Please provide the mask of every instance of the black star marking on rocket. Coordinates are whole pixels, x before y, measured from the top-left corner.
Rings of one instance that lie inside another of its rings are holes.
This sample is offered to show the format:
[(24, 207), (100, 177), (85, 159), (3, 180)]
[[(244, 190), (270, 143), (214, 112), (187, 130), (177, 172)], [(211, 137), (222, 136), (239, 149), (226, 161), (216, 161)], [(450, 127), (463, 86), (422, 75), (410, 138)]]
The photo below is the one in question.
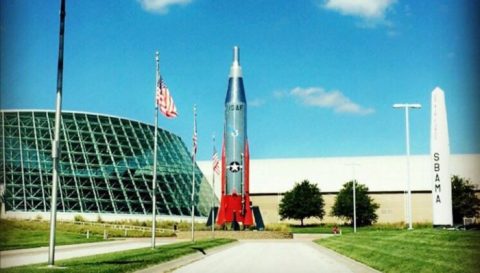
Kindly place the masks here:
[(238, 172), (242, 168), (240, 164), (238, 162), (234, 161), (230, 163), (228, 168), (229, 168), (230, 171), (234, 173)]

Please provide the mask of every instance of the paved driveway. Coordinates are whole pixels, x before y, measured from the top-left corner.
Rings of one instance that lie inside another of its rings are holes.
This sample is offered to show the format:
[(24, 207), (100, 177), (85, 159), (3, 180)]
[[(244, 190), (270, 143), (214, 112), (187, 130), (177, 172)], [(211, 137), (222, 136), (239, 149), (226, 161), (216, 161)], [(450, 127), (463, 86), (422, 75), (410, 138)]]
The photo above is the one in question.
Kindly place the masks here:
[[(131, 238), (131, 239), (94, 243), (81, 244), (62, 246), (57, 246), (55, 249), (55, 260), (59, 260), (93, 255), (140, 248), (144, 248), (149, 247), (151, 243), (150, 238)], [(39, 248), (25, 249), (5, 251), (0, 252), (0, 268), (4, 268), (23, 265), (41, 263), (46, 263), (48, 260), (48, 247), (41, 247)], [(179, 240), (171, 238), (157, 238), (156, 245), (160, 245), (178, 242)]]
[(308, 240), (246, 240), (222, 251), (210, 255), (204, 256), (204, 258), (179, 268), (172, 272), (179, 273), (199, 273), (203, 272), (214, 273), (222, 273), (226, 272), (231, 273), (246, 273), (250, 272), (261, 273), (274, 273), (300, 272), (304, 273), (325, 272), (332, 273), (347, 272), (378, 272), (370, 268), (322, 247), (319, 246)]

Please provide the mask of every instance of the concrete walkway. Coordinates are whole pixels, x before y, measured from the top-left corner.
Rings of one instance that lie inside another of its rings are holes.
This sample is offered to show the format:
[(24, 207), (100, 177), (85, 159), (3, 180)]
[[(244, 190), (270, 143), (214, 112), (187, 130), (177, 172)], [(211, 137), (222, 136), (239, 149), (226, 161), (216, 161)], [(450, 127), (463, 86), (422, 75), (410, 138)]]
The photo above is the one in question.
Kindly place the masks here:
[[(150, 238), (129, 238), (129, 239), (95, 243), (78, 244), (74, 245), (57, 246), (55, 253), (55, 260), (59, 260), (100, 254), (126, 250), (150, 247), (151, 243)], [(4, 268), (31, 264), (46, 263), (48, 260), (48, 247), (39, 247), (41, 248), (22, 249), (18, 250), (2, 251), (0, 253), (0, 268)], [(174, 238), (157, 238), (156, 245), (163, 245), (182, 241)]]
[[(249, 272), (264, 273), (302, 272), (309, 273), (319, 272), (344, 273), (368, 273), (379, 272), (373, 269), (330, 250), (313, 243), (311, 236), (303, 235), (292, 240), (288, 239), (278, 240), (242, 240), (236, 243), (205, 250), (206, 255), (200, 252), (142, 270), (137, 272), (146, 273), (163, 272), (192, 273), (203, 272), (214, 273), (218, 272), (241, 273)], [(138, 238), (95, 243), (60, 246), (56, 248), (56, 260), (87, 256), (126, 250), (150, 247), (150, 238)], [(0, 268), (4, 268), (29, 264), (46, 263), (48, 258), (48, 247), (6, 251), (0, 252)], [(157, 245), (163, 245), (183, 241), (173, 238), (157, 238)]]
[(243, 240), (238, 243), (224, 247), (220, 249), (206, 250), (207, 254), (205, 255), (198, 253), (181, 258), (171, 262), (159, 265), (139, 271), (138, 273), (173, 272), (180, 273), (225, 273), (223, 272), (236, 273), (254, 272), (257, 273), (286, 273), (295, 272), (314, 273), (318, 272), (341, 273), (372, 273), (378, 271), (316, 244), (307, 239), (302, 239), (298, 240)]

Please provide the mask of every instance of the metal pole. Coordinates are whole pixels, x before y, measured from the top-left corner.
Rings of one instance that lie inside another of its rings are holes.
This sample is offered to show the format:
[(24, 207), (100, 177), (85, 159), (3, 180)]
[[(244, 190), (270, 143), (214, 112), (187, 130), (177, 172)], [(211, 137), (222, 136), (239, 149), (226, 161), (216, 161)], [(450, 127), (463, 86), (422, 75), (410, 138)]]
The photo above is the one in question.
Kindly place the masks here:
[(215, 238), (214, 232), (215, 230), (215, 208), (214, 204), (215, 196), (214, 190), (215, 182), (215, 173), (213, 173), (212, 176), (212, 191), (213, 189), (212, 196), (212, 238)]
[[(152, 220), (151, 243), (151, 248), (153, 249), (155, 248), (156, 238), (156, 197), (157, 163), (157, 152), (158, 122), (158, 104), (155, 99), (155, 105), (154, 124), (155, 129), (154, 130), (154, 141), (153, 168), (152, 191)], [(155, 98), (157, 94), (156, 94), (158, 86), (157, 86), (160, 79), (159, 62), (159, 53), (157, 50), (155, 59), (156, 61), (156, 79)]]
[(421, 108), (421, 104), (394, 104), (393, 107), (396, 108), (404, 108), (405, 112), (406, 144), (406, 151), (407, 173), (407, 207), (406, 205), (408, 220), (408, 229), (411, 230), (413, 229), (412, 220), (412, 197), (411, 192), (410, 169), (410, 148), (409, 125), (409, 108), (417, 109)]
[(66, 16), (65, 7), (65, 0), (61, 0), (60, 15), (59, 47), (57, 78), (56, 106), (55, 119), (54, 140), (52, 143), (52, 150), (53, 172), (52, 177), (51, 200), (50, 230), (48, 265), (50, 266), (54, 266), (55, 260), (55, 242), (56, 220), (57, 196), (57, 189), (59, 174), (59, 169), (60, 139), (60, 129), (61, 115), (62, 97), (63, 75), (63, 64), (64, 42), (65, 16)]
[[(194, 212), (195, 206), (194, 200), (195, 192), (195, 162), (196, 158), (195, 143), (192, 145), (194, 146), (192, 152), (192, 185), (191, 206), (191, 239), (193, 243), (195, 241), (194, 234), (194, 226), (195, 216)], [(196, 107), (194, 104), (194, 134), (196, 134)]]
[(358, 164), (352, 163), (350, 164), (346, 164), (352, 167), (353, 181), (352, 180), (353, 186), (352, 184), (353, 190), (353, 194), (352, 192), (353, 198), (353, 219), (354, 233), (356, 233), (356, 219), (357, 221), (356, 212), (356, 177), (355, 166), (359, 166)]
[[(214, 163), (213, 161), (214, 159), (212, 158), (212, 238), (215, 238), (215, 233), (214, 235), (215, 227), (215, 204), (215, 167), (213, 164)], [(217, 154), (216, 153), (215, 146), (215, 135), (212, 135), (213, 149), (213, 155)]]
[(408, 186), (408, 182), (406, 181), (405, 180), (403, 192), (404, 210), (404, 222), (407, 223), (408, 223), (408, 189), (407, 191)]
[(353, 219), (354, 229), (354, 233), (356, 233), (356, 202), (356, 181), (354, 178), (353, 183)]
[(413, 229), (412, 224), (412, 198), (411, 191), (410, 170), (410, 149), (409, 128), (409, 107), (405, 107), (406, 130), (406, 147), (407, 167), (407, 181), (408, 201), (407, 206), (408, 212), (409, 230)]

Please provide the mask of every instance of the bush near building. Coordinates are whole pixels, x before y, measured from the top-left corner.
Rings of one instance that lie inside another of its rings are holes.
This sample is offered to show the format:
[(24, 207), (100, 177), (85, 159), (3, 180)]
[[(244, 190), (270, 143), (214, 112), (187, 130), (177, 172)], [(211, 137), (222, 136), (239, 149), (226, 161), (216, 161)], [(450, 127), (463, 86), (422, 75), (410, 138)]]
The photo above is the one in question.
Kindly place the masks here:
[(476, 195), (475, 190), (475, 186), (467, 179), (455, 175), (451, 177), (452, 189), (452, 199), (453, 219), (454, 223), (459, 224), (463, 223), (463, 218), (466, 217), (471, 218), (479, 216), (480, 206), (480, 199)]

